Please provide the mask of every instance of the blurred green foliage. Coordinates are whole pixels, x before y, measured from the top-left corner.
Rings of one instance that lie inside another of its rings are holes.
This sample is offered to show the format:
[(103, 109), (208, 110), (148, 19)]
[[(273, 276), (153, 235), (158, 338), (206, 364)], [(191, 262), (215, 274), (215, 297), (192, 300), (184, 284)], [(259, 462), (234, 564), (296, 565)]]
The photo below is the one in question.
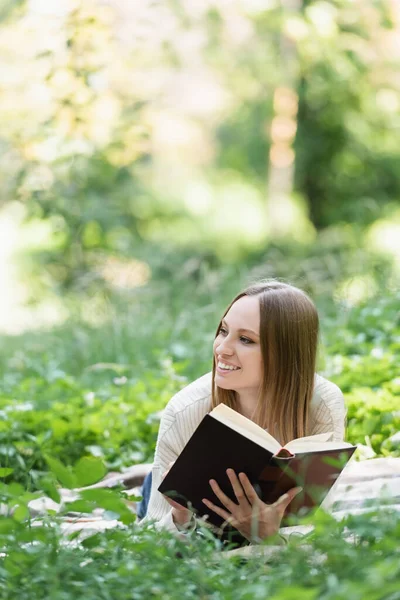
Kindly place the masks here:
[(0, 23), (7, 21), (8, 19), (15, 18), (16, 14), (20, 16), (23, 10), (26, 6), (26, 0), (0, 0)]
[[(21, 596), (39, 600), (51, 597), (55, 600), (104, 599), (122, 600), (158, 597), (187, 599), (206, 598), (241, 600), (271, 598), (275, 600), (303, 599), (346, 600), (349, 596), (357, 600), (398, 600), (399, 567), (398, 554), (399, 518), (396, 512), (384, 509), (350, 517), (338, 523), (320, 511), (311, 518), (316, 530), (305, 537), (292, 536), (287, 546), (267, 547), (276, 542), (273, 538), (262, 551), (248, 559), (223, 552), (218, 542), (206, 530), (203, 536), (185, 536), (184, 540), (166, 531), (155, 531), (126, 520), (127, 525), (77, 539), (76, 533), (62, 533), (57, 518), (49, 517), (28, 528), (19, 509), (27, 498), (19, 488), (1, 485), (0, 496), (14, 512), (0, 521), (0, 549), (5, 550), (0, 557), (0, 594), (6, 600), (13, 600)], [(125, 516), (126, 506), (115, 490), (97, 490), (84, 493), (94, 505), (110, 507), (110, 514)]]
[[(308, 0), (293, 6), (271, 1), (266, 6), (216, 2), (191, 11), (183, 2), (149, 3), (125, 9), (92, 1), (79, 5), (67, 2), (64, 8), (31, 8), (14, 14), (0, 23), (0, 56), (8, 58), (0, 102), (2, 203), (18, 199), (27, 209), (27, 218), (47, 222), (47, 242), (35, 250), (33, 272), (62, 288), (74, 286), (81, 290), (108, 283), (103, 268), (109, 258), (123, 260), (140, 257), (144, 243), (152, 244), (153, 252), (162, 252), (164, 245), (229, 260), (243, 258), (270, 243), (274, 228), (266, 206), (281, 201), (267, 196), (267, 181), (271, 174), (271, 144), (288, 138), (288, 117), (278, 110), (289, 110), (294, 128), (295, 172), (292, 201), (317, 230), (345, 221), (365, 226), (385, 214), (388, 218), (398, 204), (400, 185), (397, 133), (400, 98), (398, 83), (399, 62), (393, 50), (399, 25), (398, 16), (389, 0), (357, 3)], [(275, 106), (275, 91), (290, 89), (293, 108)], [(296, 235), (301, 222), (293, 216), (287, 236)], [(169, 25), (162, 34), (155, 25), (162, 19)]]
[[(236, 291), (248, 280), (269, 273), (267, 263), (261, 273), (259, 263), (250, 272), (236, 268), (202, 268), (189, 276), (184, 273), (185, 262), (179, 270), (170, 264), (171, 272), (161, 271), (160, 277), (124, 299), (116, 299), (101, 309), (102, 320), (91, 326), (83, 317), (81, 305), (67, 323), (47, 331), (32, 332), (7, 339), (0, 354), (0, 368), (4, 374), (0, 386), (0, 447), (1, 467), (12, 471), (3, 473), (3, 477), (39, 488), (48, 467), (47, 455), (71, 466), (86, 456), (101, 457), (109, 469), (119, 470), (132, 464), (152, 460), (161, 411), (173, 394), (189, 382), (210, 370), (213, 334), (222, 311)], [(321, 280), (317, 277), (318, 269), (304, 269), (303, 260), (298, 266), (296, 281), (311, 291), (319, 306), (322, 334), (319, 371), (337, 384), (344, 391), (348, 412), (347, 437), (351, 442), (361, 444), (371, 456), (400, 456), (400, 444), (393, 438), (400, 428), (398, 360), (400, 349), (399, 292), (389, 289), (385, 296), (374, 295), (355, 306), (349, 305), (347, 297), (333, 299), (336, 269), (331, 268), (330, 278), (321, 264)], [(269, 258), (276, 273), (295, 272), (293, 263), (299, 256), (283, 254), (278, 249)], [(319, 259), (309, 257), (309, 266)]]
[(392, 67), (396, 72), (399, 67), (398, 57), (389, 56), (388, 49), (391, 43), (390, 31), (395, 25), (391, 17), (390, 3), (383, 2), (371, 3), (364, 2), (352, 6), (347, 2), (332, 2), (330, 8), (324, 3), (305, 1), (303, 5), (307, 24), (317, 26), (316, 20), (325, 12), (325, 27), (329, 30), (323, 39), (306, 40), (298, 46), (301, 66), (300, 101), (297, 139), (296, 186), (308, 199), (311, 218), (318, 229), (339, 221), (367, 224), (380, 216), (385, 204), (399, 203), (399, 155), (389, 132), (398, 119), (399, 91), (390, 73)]

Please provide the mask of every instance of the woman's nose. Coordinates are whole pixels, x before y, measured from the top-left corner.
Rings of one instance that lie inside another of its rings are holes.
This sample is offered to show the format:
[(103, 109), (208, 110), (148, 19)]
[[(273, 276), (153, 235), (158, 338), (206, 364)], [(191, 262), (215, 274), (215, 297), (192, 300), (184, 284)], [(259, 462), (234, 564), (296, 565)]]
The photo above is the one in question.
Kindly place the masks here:
[(228, 339), (229, 338), (225, 338), (219, 342), (216, 347), (216, 353), (222, 355), (227, 354), (232, 355), (233, 353), (233, 349), (231, 343)]

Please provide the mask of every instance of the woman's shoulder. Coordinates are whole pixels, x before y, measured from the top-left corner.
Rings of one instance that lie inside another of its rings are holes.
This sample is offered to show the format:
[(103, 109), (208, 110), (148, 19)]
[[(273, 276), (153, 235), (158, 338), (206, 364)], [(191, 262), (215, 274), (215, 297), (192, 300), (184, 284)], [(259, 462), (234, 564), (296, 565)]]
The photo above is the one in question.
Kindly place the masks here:
[(208, 406), (211, 398), (212, 374), (213, 373), (209, 372), (189, 384), (174, 395), (168, 403), (166, 408), (176, 414), (187, 411), (201, 404)]
[(311, 406), (315, 408), (323, 403), (326, 406), (334, 408), (335, 407), (344, 406), (344, 397), (342, 392), (338, 386), (322, 376), (315, 373), (313, 397), (312, 395)]
[(339, 387), (330, 381), (321, 376), (316, 374), (315, 376), (314, 391), (311, 403), (310, 424), (310, 435), (329, 432), (332, 432), (332, 440), (339, 441), (344, 439), (346, 409), (343, 395)]

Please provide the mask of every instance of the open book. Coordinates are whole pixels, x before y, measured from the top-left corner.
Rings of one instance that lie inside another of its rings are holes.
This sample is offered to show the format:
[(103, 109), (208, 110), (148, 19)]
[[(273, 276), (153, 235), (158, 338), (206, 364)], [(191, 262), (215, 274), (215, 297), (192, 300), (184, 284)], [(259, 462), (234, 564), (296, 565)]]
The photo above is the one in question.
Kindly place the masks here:
[(274, 437), (253, 422), (222, 403), (204, 417), (158, 489), (162, 493), (170, 497), (181, 504), (189, 507), (200, 516), (206, 516), (209, 522), (220, 527), (222, 519), (203, 504), (202, 499), (206, 498), (221, 507), (209, 484), (209, 479), (215, 479), (221, 488), (232, 500), (236, 501), (226, 470), (231, 467), (236, 473), (244, 472), (249, 478), (261, 499), (268, 504), (272, 503), (291, 488), (299, 485), (304, 489), (288, 506), (288, 513), (296, 513), (302, 508), (308, 508), (319, 505), (337, 479), (356, 448), (347, 442), (331, 442), (332, 433), (327, 433), (295, 439), (282, 447)]

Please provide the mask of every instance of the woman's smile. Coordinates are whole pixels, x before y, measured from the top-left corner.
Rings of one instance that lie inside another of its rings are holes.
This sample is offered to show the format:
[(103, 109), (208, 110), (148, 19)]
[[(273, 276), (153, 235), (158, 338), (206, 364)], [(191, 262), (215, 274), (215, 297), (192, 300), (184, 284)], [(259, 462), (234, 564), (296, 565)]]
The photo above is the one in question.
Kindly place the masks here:
[(224, 375), (230, 374), (236, 371), (240, 370), (240, 367), (231, 364), (224, 361), (218, 358), (216, 370), (219, 374)]

